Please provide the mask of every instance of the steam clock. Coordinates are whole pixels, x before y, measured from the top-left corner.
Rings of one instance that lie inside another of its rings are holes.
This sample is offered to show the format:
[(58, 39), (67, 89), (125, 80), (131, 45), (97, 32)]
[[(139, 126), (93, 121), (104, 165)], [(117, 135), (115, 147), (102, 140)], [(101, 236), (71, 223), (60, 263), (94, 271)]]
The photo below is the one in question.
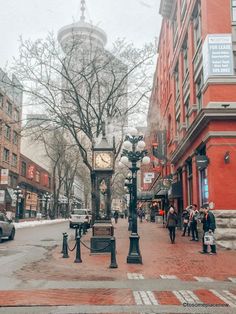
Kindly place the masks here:
[[(91, 238), (91, 253), (95, 253), (105, 247), (110, 243), (110, 239), (113, 234), (113, 227), (111, 223), (111, 181), (112, 175), (114, 171), (114, 151), (115, 153), (114, 144), (112, 147), (108, 142), (105, 135), (105, 131), (103, 131), (103, 136), (101, 142), (93, 146), (93, 163), (92, 186), (92, 212), (93, 230), (93, 234)], [(105, 252), (109, 252), (111, 247), (107, 247), (109, 248), (101, 251)]]

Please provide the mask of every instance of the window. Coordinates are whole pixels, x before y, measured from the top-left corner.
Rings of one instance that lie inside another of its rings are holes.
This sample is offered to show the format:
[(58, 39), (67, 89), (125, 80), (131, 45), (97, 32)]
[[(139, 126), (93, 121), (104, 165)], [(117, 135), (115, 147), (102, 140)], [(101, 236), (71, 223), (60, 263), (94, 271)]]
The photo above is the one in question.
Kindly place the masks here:
[(6, 125), (5, 128), (5, 136), (9, 141), (11, 138), (11, 130), (10, 126)]
[(0, 94), (0, 107), (3, 107), (3, 96), (4, 95)]
[(231, 2), (232, 12), (232, 22), (236, 22), (236, 0), (232, 0)]
[(21, 175), (25, 177), (26, 177), (26, 168), (27, 170), (26, 162), (22, 161), (21, 166)]
[(193, 200), (193, 180), (192, 176), (193, 178), (192, 169), (192, 160), (188, 160), (186, 164), (187, 170), (187, 176), (188, 192), (188, 204), (192, 204)]
[(179, 89), (179, 76), (178, 67), (178, 63), (175, 68), (175, 87), (176, 99), (178, 98), (180, 90)]
[(3, 153), (3, 161), (8, 162), (9, 162), (9, 159), (10, 153), (8, 149), (4, 148)]
[(189, 125), (189, 107), (190, 109), (189, 104), (189, 98), (188, 98), (185, 103), (184, 106), (185, 114), (185, 118), (186, 126), (188, 129)]
[(16, 131), (14, 131), (13, 134), (13, 142), (16, 146), (18, 143), (18, 135)]
[(39, 184), (40, 180), (40, 172), (38, 171), (36, 171), (36, 175), (35, 178), (36, 182), (38, 182)]
[(186, 38), (183, 45), (182, 50), (183, 48), (183, 71), (184, 77), (185, 77), (188, 71), (188, 42), (187, 38)]
[(19, 120), (19, 112), (16, 110), (15, 111), (14, 109), (13, 118), (17, 123)]
[(181, 22), (184, 18), (186, 13), (187, 7), (187, 0), (182, 0), (181, 3)]
[(8, 101), (7, 102), (6, 110), (8, 114), (8, 115), (12, 116), (12, 112), (13, 108), (11, 103)]
[(176, 119), (176, 128), (177, 134), (175, 135), (177, 135), (180, 129), (180, 113)]
[(17, 167), (17, 155), (13, 153), (12, 156), (12, 166)]
[(201, 39), (201, 16), (200, 11), (201, 13), (200, 1), (197, 1), (196, 5), (193, 12), (193, 17), (194, 35), (194, 46), (195, 50), (196, 50)]
[(203, 78), (203, 73), (202, 71), (195, 85), (196, 87), (196, 100), (198, 108), (198, 112), (202, 107), (203, 98), (202, 94)]
[(178, 36), (178, 26), (177, 19), (177, 15), (175, 14), (172, 25), (173, 29), (173, 46), (175, 47), (177, 42)]

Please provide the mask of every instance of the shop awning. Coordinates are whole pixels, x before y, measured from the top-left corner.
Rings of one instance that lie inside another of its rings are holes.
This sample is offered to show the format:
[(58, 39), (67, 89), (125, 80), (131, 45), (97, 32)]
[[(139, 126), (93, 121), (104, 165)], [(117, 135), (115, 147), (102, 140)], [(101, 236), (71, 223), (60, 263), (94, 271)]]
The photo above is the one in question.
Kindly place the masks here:
[(143, 192), (138, 192), (137, 195), (137, 199), (140, 200), (152, 200), (153, 198), (153, 192), (151, 191), (141, 191)]
[(183, 197), (182, 192), (182, 184), (179, 180), (179, 182), (172, 183), (172, 184), (168, 193), (169, 198), (181, 198)]
[(168, 190), (164, 189), (160, 189), (156, 194), (155, 192), (155, 196), (161, 197), (165, 197), (167, 194)]

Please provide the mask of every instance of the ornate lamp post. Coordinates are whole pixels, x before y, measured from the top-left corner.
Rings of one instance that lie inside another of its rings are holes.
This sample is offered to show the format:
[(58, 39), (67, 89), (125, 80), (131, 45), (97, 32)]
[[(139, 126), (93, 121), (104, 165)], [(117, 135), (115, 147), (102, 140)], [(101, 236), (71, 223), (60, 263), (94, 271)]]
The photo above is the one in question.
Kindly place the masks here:
[(22, 191), (18, 185), (14, 191), (15, 196), (16, 194), (16, 207), (15, 218), (15, 222), (19, 222), (19, 201), (22, 194)]
[(142, 263), (142, 258), (139, 247), (139, 238), (137, 227), (137, 172), (140, 168), (136, 166), (138, 161), (142, 161), (143, 164), (148, 164), (150, 161), (150, 157), (146, 156), (148, 152), (144, 149), (145, 147), (145, 143), (143, 140), (143, 136), (138, 136), (138, 132), (134, 127), (129, 131), (129, 135), (127, 135), (123, 144), (124, 150), (123, 148), (121, 160), (122, 164), (127, 164), (131, 163), (131, 166), (129, 168), (131, 171), (132, 176), (132, 180), (131, 206), (132, 228), (130, 238), (130, 243), (129, 252), (127, 258), (127, 263), (131, 263), (140, 264)]
[(129, 173), (126, 178), (125, 181), (125, 189), (126, 187), (128, 194), (129, 192), (129, 206), (128, 223), (128, 231), (131, 231), (132, 229), (132, 208), (131, 204), (132, 192), (132, 175), (133, 174)]
[(48, 216), (48, 201), (49, 201), (51, 196), (50, 195), (47, 191), (44, 195), (45, 205), (45, 209), (44, 210), (46, 218), (47, 220)]

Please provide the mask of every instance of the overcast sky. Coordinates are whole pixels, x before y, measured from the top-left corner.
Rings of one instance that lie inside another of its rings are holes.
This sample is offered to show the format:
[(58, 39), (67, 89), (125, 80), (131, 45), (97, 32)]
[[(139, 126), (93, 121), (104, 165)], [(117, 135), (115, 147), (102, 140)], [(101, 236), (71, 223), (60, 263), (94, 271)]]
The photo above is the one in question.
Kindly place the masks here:
[[(12, 56), (17, 56), (18, 52), (18, 41), (20, 34), (25, 39), (31, 38), (33, 39), (45, 37), (49, 31), (57, 32), (61, 27), (71, 23), (79, 19), (80, 15), (80, 0), (6, 0), (1, 2), (0, 19), (0, 37), (1, 41), (0, 56), (0, 67), (4, 67), (6, 63), (11, 64)], [(108, 46), (118, 37), (123, 37), (139, 46), (146, 42), (154, 41), (156, 36), (158, 38), (161, 23), (161, 19), (158, 13), (159, 9), (160, 0), (86, 0), (86, 5), (87, 9), (86, 16), (86, 21), (91, 22), (100, 27), (107, 33), (108, 39)]]

